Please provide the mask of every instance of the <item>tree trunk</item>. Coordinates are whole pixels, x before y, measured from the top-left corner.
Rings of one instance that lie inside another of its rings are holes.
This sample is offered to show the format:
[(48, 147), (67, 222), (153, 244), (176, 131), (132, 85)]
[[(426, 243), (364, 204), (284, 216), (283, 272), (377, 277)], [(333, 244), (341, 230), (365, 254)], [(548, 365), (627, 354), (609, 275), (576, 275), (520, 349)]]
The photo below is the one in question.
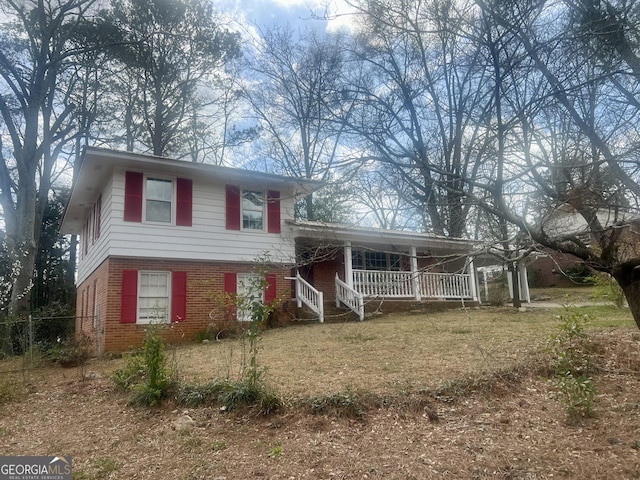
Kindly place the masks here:
[(637, 326), (640, 330), (640, 266), (623, 265), (613, 271), (613, 276), (623, 290), (626, 299), (631, 313)]

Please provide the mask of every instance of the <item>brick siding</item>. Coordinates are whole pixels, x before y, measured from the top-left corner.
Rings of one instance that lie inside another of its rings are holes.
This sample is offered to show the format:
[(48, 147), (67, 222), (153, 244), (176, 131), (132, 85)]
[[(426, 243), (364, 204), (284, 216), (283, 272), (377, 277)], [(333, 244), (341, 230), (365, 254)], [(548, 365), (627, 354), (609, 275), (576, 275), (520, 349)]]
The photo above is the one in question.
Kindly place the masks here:
[[(77, 330), (94, 339), (101, 339), (102, 347), (96, 346), (96, 353), (123, 351), (140, 346), (144, 338), (146, 325), (120, 323), (121, 306), (122, 270), (187, 271), (187, 301), (186, 320), (181, 322), (173, 322), (163, 329), (162, 335), (169, 343), (179, 343), (193, 340), (197, 334), (206, 330), (212, 322), (211, 317), (224, 316), (225, 312), (223, 301), (224, 274), (229, 272), (238, 273), (250, 273), (254, 266), (250, 263), (186, 262), (182, 261), (127, 259), (109, 258), (78, 287), (77, 311), (82, 315), (87, 314), (92, 315), (94, 311), (94, 289), (97, 288), (97, 299), (100, 313), (98, 330), (85, 326)], [(280, 300), (290, 298), (290, 282), (283, 278), (290, 275), (290, 269), (283, 267), (274, 266), (268, 273), (276, 275), (277, 296)]]

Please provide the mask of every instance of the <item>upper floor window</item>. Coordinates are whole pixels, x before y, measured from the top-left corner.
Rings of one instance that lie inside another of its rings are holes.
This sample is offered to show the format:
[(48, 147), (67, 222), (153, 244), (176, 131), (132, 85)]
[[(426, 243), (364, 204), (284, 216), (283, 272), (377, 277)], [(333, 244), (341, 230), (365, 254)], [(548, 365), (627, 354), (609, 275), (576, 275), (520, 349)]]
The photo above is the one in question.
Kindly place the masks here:
[(280, 191), (270, 190), (266, 192), (258, 190), (245, 189), (232, 185), (226, 185), (226, 229), (233, 230), (266, 231), (269, 233), (281, 233), (281, 228), (280, 195)]
[(146, 180), (146, 211), (145, 220), (155, 222), (171, 223), (172, 219), (173, 182), (170, 180), (148, 177)]
[(132, 222), (140, 222), (144, 221), (165, 223), (170, 224), (174, 222), (178, 226), (192, 226), (193, 183), (191, 179), (180, 178), (172, 179), (160, 178), (151, 175), (146, 176), (141, 172), (127, 171), (125, 175), (124, 220)]
[(248, 190), (242, 190), (242, 225), (243, 229), (254, 230), (258, 230), (262, 231), (264, 228), (264, 207), (265, 203), (264, 198), (264, 192)]

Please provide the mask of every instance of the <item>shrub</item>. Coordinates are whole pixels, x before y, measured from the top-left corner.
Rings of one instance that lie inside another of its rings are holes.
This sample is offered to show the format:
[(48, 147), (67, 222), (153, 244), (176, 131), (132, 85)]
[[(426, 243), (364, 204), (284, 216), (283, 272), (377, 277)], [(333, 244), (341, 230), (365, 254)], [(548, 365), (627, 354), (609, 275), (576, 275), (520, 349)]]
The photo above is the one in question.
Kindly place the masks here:
[(596, 283), (594, 277), (594, 271), (584, 263), (577, 263), (566, 268), (563, 273), (567, 277), (574, 283), (580, 285), (593, 285)]
[(592, 277), (594, 283), (596, 287), (593, 295), (596, 300), (603, 300), (612, 304), (619, 308), (623, 307), (625, 303), (625, 298), (623, 290), (612, 276), (606, 273), (601, 272)]
[(142, 406), (154, 406), (160, 403), (166, 396), (175, 383), (172, 369), (168, 367), (166, 357), (164, 353), (165, 343), (157, 333), (154, 327), (147, 328), (147, 334), (140, 353), (128, 357), (126, 366), (122, 369), (117, 370), (112, 376), (113, 381), (120, 387), (131, 392), (129, 400), (131, 404)]
[(550, 351), (553, 359), (554, 367), (554, 383), (559, 393), (559, 397), (565, 406), (570, 421), (575, 422), (584, 417), (589, 417), (593, 416), (596, 391), (590, 375), (594, 367), (593, 363), (592, 348), (587, 335), (584, 331), (584, 326), (590, 318), (586, 315), (582, 315), (572, 309), (567, 309), (565, 314), (561, 315), (560, 333), (552, 338)]
[(89, 343), (89, 338), (83, 337), (79, 339), (71, 338), (58, 342), (52, 346), (46, 351), (46, 355), (52, 362), (65, 368), (74, 367), (84, 367), (90, 358)]

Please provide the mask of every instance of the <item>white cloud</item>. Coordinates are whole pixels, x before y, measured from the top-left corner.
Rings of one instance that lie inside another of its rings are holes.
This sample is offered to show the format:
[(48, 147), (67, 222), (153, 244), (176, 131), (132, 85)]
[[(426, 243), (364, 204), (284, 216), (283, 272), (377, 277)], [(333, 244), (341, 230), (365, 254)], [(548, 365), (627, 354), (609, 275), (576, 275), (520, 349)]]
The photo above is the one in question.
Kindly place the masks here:
[(324, 29), (328, 31), (334, 31), (344, 28), (352, 28), (352, 16), (354, 9), (343, 0), (213, 0), (220, 10), (226, 12), (247, 28), (251, 23), (263, 27), (267, 27), (271, 24), (283, 24), (288, 23), (295, 27), (297, 26)]

